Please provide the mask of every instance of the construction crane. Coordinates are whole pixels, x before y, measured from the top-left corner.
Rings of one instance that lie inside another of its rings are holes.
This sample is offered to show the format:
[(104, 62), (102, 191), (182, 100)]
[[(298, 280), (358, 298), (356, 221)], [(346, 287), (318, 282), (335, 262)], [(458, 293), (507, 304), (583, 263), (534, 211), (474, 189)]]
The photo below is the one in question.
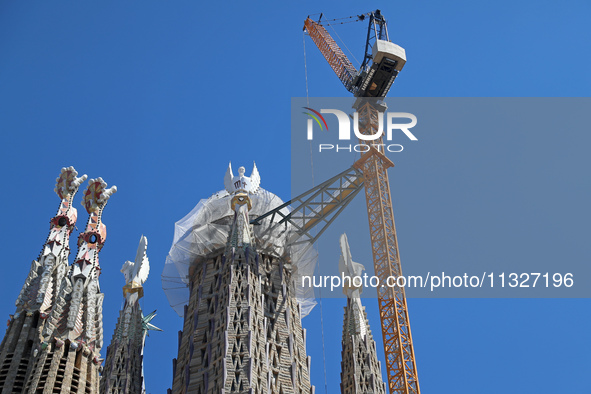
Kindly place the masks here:
[[(347, 90), (357, 97), (371, 97), (382, 98), (386, 96), (395, 79), (406, 63), (405, 52), (403, 48), (389, 41), (387, 22), (379, 10), (369, 13), (369, 24), (363, 61), (358, 71), (332, 38), (320, 21), (316, 22), (308, 17), (304, 23), (304, 27)], [(366, 15), (364, 14), (357, 17), (364, 20)]]
[[(405, 49), (389, 41), (387, 22), (379, 10), (357, 17), (363, 21), (369, 15), (369, 24), (363, 61), (359, 70), (355, 68), (319, 20), (314, 22), (309, 16), (305, 21), (304, 28), (319, 49), (347, 90), (357, 97), (354, 107), (359, 115), (359, 131), (365, 135), (375, 135), (379, 129), (379, 112), (386, 110), (382, 100), (387, 94), (398, 74), (406, 63)], [(366, 197), (375, 274), (384, 284), (389, 276), (397, 277), (402, 275), (387, 169), (394, 165), (384, 154), (376, 149), (383, 142), (381, 136), (374, 144), (353, 166), (362, 174), (363, 182), (359, 181), (355, 186), (364, 185)], [(404, 288), (384, 286), (377, 288), (388, 383), (390, 393), (403, 394), (420, 394), (419, 385), (407, 305)]]

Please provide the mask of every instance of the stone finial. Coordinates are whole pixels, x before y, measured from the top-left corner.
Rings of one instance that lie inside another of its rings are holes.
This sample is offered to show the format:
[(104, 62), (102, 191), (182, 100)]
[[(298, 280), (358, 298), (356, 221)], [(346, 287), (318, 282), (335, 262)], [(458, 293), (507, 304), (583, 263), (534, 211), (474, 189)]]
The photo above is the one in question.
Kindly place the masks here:
[(361, 281), (354, 280), (355, 277), (360, 278), (362, 273), (366, 269), (362, 264), (353, 262), (347, 237), (345, 233), (343, 233), (340, 238), (339, 243), (340, 243), (341, 253), (339, 261), (339, 269), (342, 275), (352, 278), (344, 283), (343, 292), (348, 298), (358, 298), (363, 290), (362, 284), (355, 285)]
[(233, 175), (231, 163), (229, 164), (224, 180), (225, 189), (231, 194), (241, 192), (253, 194), (257, 192), (259, 188), (260, 182), (260, 176), (257, 168), (255, 162), (253, 165), (253, 169), (250, 177), (245, 176), (245, 167), (240, 167), (238, 176)]
[(107, 190), (107, 183), (100, 177), (96, 179), (90, 179), (89, 184), (84, 194), (82, 204), (86, 209), (89, 214), (103, 208), (106, 204), (112, 194), (114, 194), (117, 190), (117, 186), (113, 186)]
[(74, 194), (82, 183), (87, 179), (87, 175), (82, 175), (81, 177), (77, 177), (78, 173), (73, 166), (62, 168), (60, 176), (56, 180), (56, 186), (54, 190), (61, 200), (68, 199), (70, 195)]
[(129, 297), (134, 293), (138, 293), (138, 299), (143, 296), (143, 288), (142, 286), (148, 278), (150, 267), (146, 251), (148, 242), (146, 237), (142, 235), (140, 241), (134, 262), (126, 261), (122, 266), (121, 271), (124, 275), (126, 284), (123, 288), (124, 295), (129, 301)]

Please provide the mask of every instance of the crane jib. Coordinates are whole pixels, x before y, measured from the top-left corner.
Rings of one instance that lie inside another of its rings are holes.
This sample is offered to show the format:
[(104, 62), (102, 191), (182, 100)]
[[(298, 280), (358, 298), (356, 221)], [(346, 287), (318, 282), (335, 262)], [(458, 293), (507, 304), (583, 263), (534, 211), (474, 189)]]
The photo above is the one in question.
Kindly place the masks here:
[(309, 19), (306, 19), (304, 27), (331, 67), (348, 91), (354, 93), (354, 83), (359, 74), (358, 72), (330, 35), (323, 26)]

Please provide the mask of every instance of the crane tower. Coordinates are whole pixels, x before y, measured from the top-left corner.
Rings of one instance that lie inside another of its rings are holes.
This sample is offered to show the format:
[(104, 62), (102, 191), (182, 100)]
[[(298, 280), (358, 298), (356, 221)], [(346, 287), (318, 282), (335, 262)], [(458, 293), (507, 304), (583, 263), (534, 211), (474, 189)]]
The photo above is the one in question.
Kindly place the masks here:
[[(359, 113), (359, 131), (365, 135), (374, 135), (378, 133), (380, 112), (384, 112), (385, 106), (381, 100), (386, 96), (394, 81), (406, 62), (405, 49), (389, 41), (387, 23), (379, 9), (368, 14), (359, 16), (362, 21), (368, 16), (369, 22), (364, 58), (359, 70), (355, 69), (347, 57), (321, 23), (313, 20), (309, 17), (305, 20), (304, 27), (347, 90), (357, 98), (353, 108)], [(375, 274), (383, 284), (390, 275), (396, 277), (402, 275), (387, 169), (394, 166), (391, 160), (375, 148), (383, 142), (381, 137), (376, 139), (373, 146), (352, 166), (362, 174), (365, 190)], [(403, 394), (420, 394), (419, 385), (407, 305), (404, 287), (377, 287), (387, 373), (387, 380), (390, 393)]]

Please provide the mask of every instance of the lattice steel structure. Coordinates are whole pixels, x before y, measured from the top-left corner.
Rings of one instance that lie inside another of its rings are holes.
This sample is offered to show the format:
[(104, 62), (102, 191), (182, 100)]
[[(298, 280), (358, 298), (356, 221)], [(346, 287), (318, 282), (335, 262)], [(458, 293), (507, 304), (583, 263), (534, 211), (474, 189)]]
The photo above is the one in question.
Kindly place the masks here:
[(313, 21), (309, 17), (305, 21), (304, 28), (319, 48), (321, 52), (331, 67), (348, 91), (355, 93), (356, 89), (354, 84), (356, 79), (359, 74), (358, 72), (347, 57), (322, 25)]
[[(397, 277), (402, 275), (387, 169), (393, 166), (392, 162), (374, 147), (353, 165), (364, 173), (367, 208), (372, 246), (375, 274), (385, 284), (388, 277)], [(412, 394), (420, 392), (407, 305), (404, 287), (382, 286), (377, 288), (383, 339), (386, 358), (386, 366), (390, 393)], [(358, 108), (360, 132), (365, 135), (377, 135), (379, 124), (378, 120), (379, 110), (367, 101)], [(383, 143), (381, 136), (373, 145), (378, 146)]]
[[(251, 221), (252, 224), (259, 225), (267, 218), (274, 224), (261, 233), (261, 238), (273, 233), (278, 227), (290, 224), (295, 232), (290, 242), (291, 247), (303, 244), (310, 246), (319, 238), (328, 227), (362, 189), (364, 184), (363, 175), (359, 169), (352, 167), (346, 170), (274, 209), (262, 215)], [(310, 231), (317, 226), (321, 226), (314, 235)], [(291, 206), (291, 211), (286, 212), (285, 208)], [(276, 222), (276, 216), (280, 219)]]

